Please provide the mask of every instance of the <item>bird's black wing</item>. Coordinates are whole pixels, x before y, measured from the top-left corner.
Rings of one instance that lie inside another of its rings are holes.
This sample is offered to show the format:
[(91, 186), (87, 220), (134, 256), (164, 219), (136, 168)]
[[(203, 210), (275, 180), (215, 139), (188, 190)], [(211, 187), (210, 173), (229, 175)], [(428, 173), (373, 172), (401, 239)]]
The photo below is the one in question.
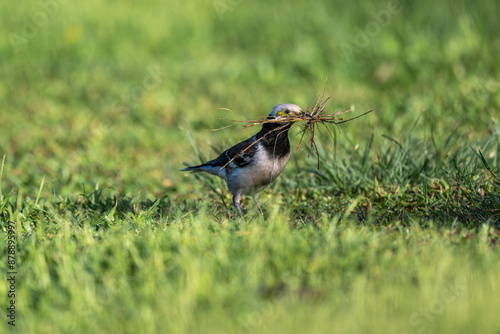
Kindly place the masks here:
[[(230, 168), (240, 168), (245, 166), (252, 162), (252, 160), (258, 148), (258, 143), (255, 143), (256, 139), (254, 135), (254, 137), (248, 139), (235, 145), (224, 152), (217, 158), (209, 162), (213, 166), (218, 166), (222, 167), (226, 165)], [(232, 161), (229, 163), (227, 162)]]

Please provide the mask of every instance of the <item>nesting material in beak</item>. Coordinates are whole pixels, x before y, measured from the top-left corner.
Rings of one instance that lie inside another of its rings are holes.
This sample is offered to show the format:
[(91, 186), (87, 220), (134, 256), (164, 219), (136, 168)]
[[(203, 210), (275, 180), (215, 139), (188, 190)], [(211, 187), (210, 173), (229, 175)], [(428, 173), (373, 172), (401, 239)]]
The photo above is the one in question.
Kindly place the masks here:
[[(272, 131), (281, 131), (291, 123), (297, 122), (304, 127), (298, 132), (301, 137), (299, 144), (299, 149), (302, 145), (306, 132), (309, 136), (309, 141), (310, 151), (309, 156), (313, 153), (315, 153), (318, 159), (318, 170), (319, 168), (319, 153), (315, 141), (316, 126), (323, 125), (327, 130), (330, 135), (334, 136), (327, 125), (330, 124), (338, 125), (358, 118), (372, 112), (372, 110), (358, 116), (345, 120), (337, 116), (348, 112), (351, 110), (339, 111), (328, 114), (324, 113), (327, 102), (331, 97), (324, 98), (324, 95), (320, 95), (314, 106), (307, 108), (307, 112), (302, 111), (297, 105), (291, 105), (296, 107), (296, 110), (290, 110), (284, 109), (268, 116), (264, 119), (256, 120), (235, 120), (225, 119), (234, 122), (239, 122), (248, 123), (242, 127), (246, 128), (258, 125), (262, 125), (268, 123), (274, 123), (280, 125)], [(286, 105), (278, 105), (282, 106)]]

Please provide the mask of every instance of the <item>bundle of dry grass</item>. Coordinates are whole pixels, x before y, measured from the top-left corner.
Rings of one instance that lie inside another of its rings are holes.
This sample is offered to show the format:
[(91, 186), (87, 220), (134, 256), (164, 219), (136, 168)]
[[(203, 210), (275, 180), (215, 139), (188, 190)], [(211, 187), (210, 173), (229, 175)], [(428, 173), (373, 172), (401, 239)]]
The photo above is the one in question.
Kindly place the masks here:
[(371, 110), (355, 117), (349, 119), (345, 119), (337, 116), (350, 112), (352, 110), (338, 111), (330, 114), (324, 113), (325, 108), (328, 101), (332, 96), (324, 97), (324, 93), (319, 96), (314, 106), (312, 107), (308, 107), (306, 113), (311, 117), (305, 121), (303, 127), (299, 134), (302, 134), (299, 143), (299, 148), (304, 145), (304, 138), (306, 134), (310, 134), (308, 140), (310, 148), (309, 157), (315, 152), (317, 157), (318, 168), (319, 170), (319, 154), (315, 140), (316, 129), (321, 132), (319, 125), (323, 125), (333, 139), (335, 134), (331, 132), (327, 125), (330, 124), (338, 125), (342, 123), (348, 122), (372, 112)]
[[(319, 154), (315, 140), (316, 131), (322, 132), (318, 125), (323, 125), (330, 136), (334, 137), (332, 131), (328, 128), (328, 124), (338, 125), (342, 123), (348, 122), (372, 112), (371, 110), (355, 117), (349, 119), (345, 119), (337, 116), (349, 112), (352, 110), (339, 111), (332, 113), (325, 113), (325, 109), (328, 102), (332, 96), (324, 97), (324, 93), (318, 97), (314, 106), (308, 107), (305, 113), (301, 115), (287, 115), (271, 118), (266, 116), (261, 119), (253, 120), (245, 120), (221, 119), (229, 121), (234, 123), (224, 127), (210, 131), (217, 131), (231, 126), (237, 123), (249, 123), (242, 127), (243, 129), (267, 123), (276, 123), (283, 124), (272, 131), (277, 132), (283, 131), (288, 126), (290, 122), (298, 122), (298, 124), (303, 126), (299, 133), (301, 136), (298, 149), (306, 145), (304, 139), (307, 133), (309, 136), (308, 141), (310, 149), (309, 157), (315, 152), (318, 162), (318, 170), (319, 168)], [(265, 137), (263, 137), (251, 144), (238, 154), (242, 154)], [(233, 159), (226, 164), (223, 168), (238, 156), (237, 154)], [(228, 109), (222, 109), (225, 110), (232, 111)]]

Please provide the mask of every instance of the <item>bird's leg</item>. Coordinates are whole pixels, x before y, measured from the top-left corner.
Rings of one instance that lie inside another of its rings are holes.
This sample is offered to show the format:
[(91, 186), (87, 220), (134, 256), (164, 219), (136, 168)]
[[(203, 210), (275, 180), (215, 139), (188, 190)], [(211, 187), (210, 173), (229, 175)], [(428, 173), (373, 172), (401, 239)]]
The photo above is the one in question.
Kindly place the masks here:
[(233, 195), (233, 204), (236, 209), (239, 216), (243, 215), (242, 214), (240, 207), (240, 196), (242, 196), (238, 193)]
[(259, 193), (255, 193), (252, 197), (261, 215), (264, 215), (262, 210), (261, 209), (260, 205), (257, 200), (257, 199), (259, 195)]

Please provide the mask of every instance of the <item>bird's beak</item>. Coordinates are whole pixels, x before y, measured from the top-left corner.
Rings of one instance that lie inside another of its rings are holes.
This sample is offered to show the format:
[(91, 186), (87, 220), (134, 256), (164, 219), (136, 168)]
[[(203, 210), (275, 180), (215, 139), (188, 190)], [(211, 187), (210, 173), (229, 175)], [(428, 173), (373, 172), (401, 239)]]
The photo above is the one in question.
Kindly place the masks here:
[(307, 112), (301, 111), (297, 114), (300, 116), (306, 118), (313, 119), (313, 117), (309, 114), (305, 113)]

